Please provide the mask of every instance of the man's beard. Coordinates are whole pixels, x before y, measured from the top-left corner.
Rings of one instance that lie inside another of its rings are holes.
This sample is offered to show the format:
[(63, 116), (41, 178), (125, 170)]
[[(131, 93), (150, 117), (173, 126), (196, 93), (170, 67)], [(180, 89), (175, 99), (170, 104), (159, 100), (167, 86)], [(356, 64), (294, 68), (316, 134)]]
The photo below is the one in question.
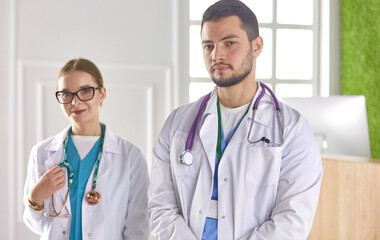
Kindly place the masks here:
[[(215, 84), (219, 87), (229, 87), (237, 84), (241, 82), (251, 73), (252, 69), (252, 63), (253, 59), (252, 54), (252, 48), (251, 46), (250, 50), (246, 56), (240, 68), (243, 70), (241, 73), (237, 73), (232, 75), (230, 78), (226, 79), (217, 79), (211, 75), (211, 78)], [(232, 70), (233, 70), (232, 66), (229, 64), (223, 64), (222, 62), (222, 65), (226, 65), (227, 66)], [(212, 68), (215, 66), (214, 64)]]

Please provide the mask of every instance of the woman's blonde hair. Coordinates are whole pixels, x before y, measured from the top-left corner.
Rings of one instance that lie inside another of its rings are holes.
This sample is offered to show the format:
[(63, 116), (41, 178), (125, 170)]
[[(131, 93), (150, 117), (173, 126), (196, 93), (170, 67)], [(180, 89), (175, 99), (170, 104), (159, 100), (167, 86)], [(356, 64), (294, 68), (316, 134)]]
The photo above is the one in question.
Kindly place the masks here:
[(103, 87), (103, 79), (100, 71), (96, 65), (91, 61), (87, 59), (81, 58), (76, 58), (78, 59), (73, 59), (67, 62), (61, 69), (59, 73), (57, 78), (57, 82), (62, 77), (71, 72), (76, 71), (82, 71), (87, 73), (91, 75), (95, 80), (98, 85), (98, 87)]

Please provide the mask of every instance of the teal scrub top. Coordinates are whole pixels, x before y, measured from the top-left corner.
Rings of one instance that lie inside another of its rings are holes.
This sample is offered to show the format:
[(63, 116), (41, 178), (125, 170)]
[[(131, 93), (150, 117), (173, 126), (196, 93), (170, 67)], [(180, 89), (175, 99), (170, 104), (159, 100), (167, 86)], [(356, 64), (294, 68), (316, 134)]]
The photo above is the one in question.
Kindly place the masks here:
[(90, 151), (83, 160), (81, 160), (70, 134), (67, 146), (67, 159), (69, 163), (72, 167), (74, 172), (73, 182), (69, 191), (69, 194), (71, 209), (70, 240), (78, 240), (82, 239), (82, 205), (83, 199), (85, 192), (86, 185), (93, 168), (96, 161), (100, 145), (101, 138), (98, 139)]

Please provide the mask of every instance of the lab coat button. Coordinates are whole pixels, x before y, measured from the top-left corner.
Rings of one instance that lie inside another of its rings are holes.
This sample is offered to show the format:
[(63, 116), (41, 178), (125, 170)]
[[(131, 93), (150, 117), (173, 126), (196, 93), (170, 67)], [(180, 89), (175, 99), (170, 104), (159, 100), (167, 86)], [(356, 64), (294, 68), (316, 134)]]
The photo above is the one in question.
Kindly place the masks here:
[(225, 219), (225, 216), (222, 216), (222, 219)]
[(62, 231), (62, 235), (63, 233), (65, 236), (66, 232), (67, 231)]
[(226, 183), (228, 179), (226, 178), (224, 178), (224, 180)]
[(202, 210), (199, 210), (199, 214), (202, 214)]

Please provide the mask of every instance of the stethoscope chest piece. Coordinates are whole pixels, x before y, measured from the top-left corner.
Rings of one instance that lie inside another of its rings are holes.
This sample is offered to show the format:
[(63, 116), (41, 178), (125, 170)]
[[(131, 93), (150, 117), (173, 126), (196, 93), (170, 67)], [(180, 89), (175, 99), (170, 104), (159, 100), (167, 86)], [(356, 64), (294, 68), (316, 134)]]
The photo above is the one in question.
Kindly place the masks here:
[(188, 165), (188, 166), (192, 164), (194, 159), (193, 160), (193, 156), (192, 153), (188, 150), (186, 150), (182, 152), (178, 157), (178, 161), (183, 164)]
[(99, 203), (101, 198), (100, 194), (98, 192), (93, 189), (91, 191), (86, 194), (86, 199), (88, 203), (89, 204), (91, 205), (95, 205)]

